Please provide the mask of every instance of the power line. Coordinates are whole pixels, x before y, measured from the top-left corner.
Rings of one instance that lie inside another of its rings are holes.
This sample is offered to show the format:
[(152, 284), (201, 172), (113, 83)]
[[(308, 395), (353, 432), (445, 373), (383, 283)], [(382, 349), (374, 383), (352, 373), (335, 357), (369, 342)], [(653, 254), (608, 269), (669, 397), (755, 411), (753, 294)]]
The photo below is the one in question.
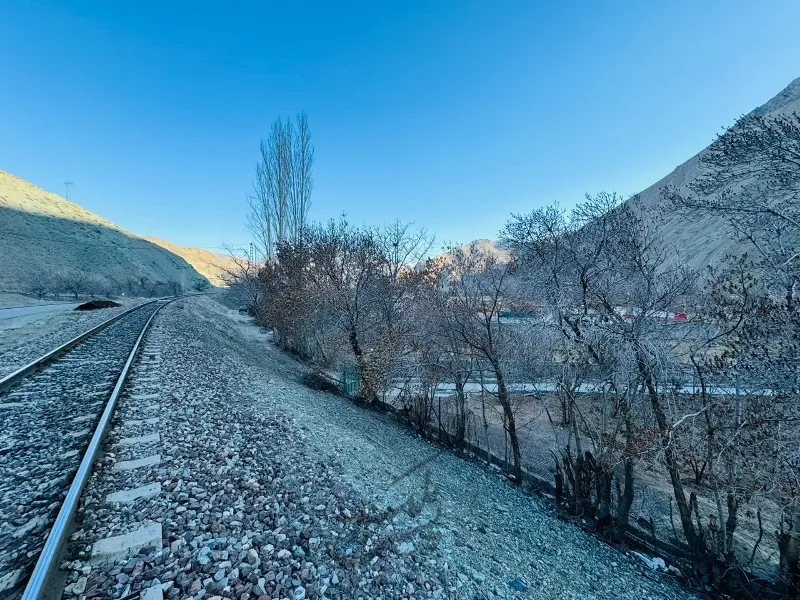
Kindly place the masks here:
[(65, 199), (70, 202), (70, 193), (71, 187), (75, 185), (74, 184), (73, 182), (66, 181), (64, 182), (65, 186)]

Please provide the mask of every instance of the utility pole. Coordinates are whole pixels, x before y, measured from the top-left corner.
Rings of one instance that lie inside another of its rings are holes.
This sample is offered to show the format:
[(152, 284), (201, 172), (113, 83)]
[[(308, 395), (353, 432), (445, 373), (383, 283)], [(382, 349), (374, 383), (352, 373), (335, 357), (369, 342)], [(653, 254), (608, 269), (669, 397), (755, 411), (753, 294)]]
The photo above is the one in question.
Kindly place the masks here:
[(64, 182), (65, 186), (65, 199), (69, 201), (70, 199), (70, 194), (71, 186), (75, 185), (74, 184), (73, 182), (66, 181)]

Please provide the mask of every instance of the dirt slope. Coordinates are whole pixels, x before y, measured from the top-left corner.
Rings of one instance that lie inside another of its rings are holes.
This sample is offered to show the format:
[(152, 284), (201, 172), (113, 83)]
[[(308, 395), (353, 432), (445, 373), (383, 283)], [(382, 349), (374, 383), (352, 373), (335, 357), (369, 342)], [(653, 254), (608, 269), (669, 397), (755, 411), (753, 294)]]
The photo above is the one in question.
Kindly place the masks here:
[[(728, 254), (733, 254), (746, 250), (744, 243), (733, 239), (721, 220), (711, 217), (694, 217), (678, 214), (665, 204), (661, 196), (661, 189), (671, 184), (683, 192), (687, 192), (687, 184), (701, 174), (699, 159), (703, 152), (691, 158), (661, 180), (641, 192), (639, 196), (643, 207), (654, 215), (661, 224), (661, 232), (666, 243), (677, 259), (691, 267), (698, 268), (715, 263)], [(800, 111), (800, 78), (797, 78), (771, 100), (754, 110), (751, 114), (762, 116), (772, 116)]]
[(42, 272), (53, 275), (74, 270), (85, 271), (95, 277), (110, 278), (123, 283), (130, 277), (137, 278), (146, 277), (153, 282), (179, 282), (186, 290), (209, 284), (207, 279), (197, 272), (186, 260), (153, 243), (124, 230), (107, 220), (54, 194), (49, 193), (4, 171), (0, 171), (0, 281), (0, 290), (23, 291), (31, 273)]

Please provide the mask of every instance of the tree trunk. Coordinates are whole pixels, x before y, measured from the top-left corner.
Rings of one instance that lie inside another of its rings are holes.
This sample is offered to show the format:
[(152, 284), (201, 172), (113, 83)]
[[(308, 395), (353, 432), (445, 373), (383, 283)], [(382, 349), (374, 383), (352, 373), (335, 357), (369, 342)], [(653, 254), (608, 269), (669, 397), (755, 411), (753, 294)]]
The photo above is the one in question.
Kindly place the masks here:
[(612, 538), (616, 541), (621, 541), (628, 527), (630, 512), (634, 499), (634, 461), (630, 458), (626, 457), (624, 460), (624, 483), (622, 493), (618, 499), (617, 513), (612, 534)]
[(790, 597), (797, 597), (800, 593), (800, 499), (796, 495), (793, 501), (791, 526), (788, 532), (780, 532), (778, 542), (780, 557), (779, 562), (779, 574), (778, 583), (783, 593)]
[(728, 492), (727, 497), (727, 509), (728, 513), (726, 523), (726, 542), (727, 552), (725, 559), (727, 563), (731, 563), (735, 560), (734, 543), (734, 535), (738, 522), (738, 513), (739, 501), (732, 492)]
[(481, 398), (482, 418), (482, 422), (484, 430), (484, 437), (486, 444), (486, 450), (487, 464), (491, 465), (491, 455), (490, 442), (488, 430), (489, 426), (486, 414), (485, 389), (483, 379), (483, 370), (480, 371), (481, 385)]
[(349, 339), (352, 350), (354, 354), (358, 371), (361, 378), (361, 395), (363, 400), (370, 403), (377, 399), (377, 395), (372, 385), (372, 378), (370, 374), (365, 360), (363, 354), (355, 327), (351, 327), (349, 331)]
[(705, 548), (701, 548), (701, 539), (697, 534), (692, 521), (691, 509), (687, 501), (680, 475), (680, 469), (672, 442), (671, 435), (672, 431), (665, 414), (650, 370), (639, 349), (637, 347), (636, 356), (637, 367), (644, 381), (661, 436), (661, 443), (665, 459), (681, 521), (683, 531), (688, 545), (693, 555), (698, 559), (705, 556)]
[(456, 418), (455, 445), (459, 446), (464, 442), (466, 430), (466, 400), (464, 390), (464, 384), (458, 376), (456, 379)]
[(513, 461), (515, 483), (521, 484), (523, 480), (521, 464), (521, 455), (517, 433), (515, 418), (507, 388), (502, 372), (497, 365), (493, 364), (498, 386), (498, 398), (503, 410), (506, 429), (508, 433), (511, 446)]
[(634, 439), (636, 434), (627, 396), (620, 403), (620, 409), (623, 415), (626, 446), (623, 461), (623, 474), (624, 481), (622, 494), (618, 497), (618, 501), (614, 529), (611, 536), (619, 542), (628, 526), (630, 513), (635, 493), (634, 484)]
[(612, 518), (612, 488), (613, 472), (604, 463), (604, 459), (597, 462), (595, 477), (596, 479), (596, 517), (598, 526), (602, 529), (606, 529), (611, 522)]

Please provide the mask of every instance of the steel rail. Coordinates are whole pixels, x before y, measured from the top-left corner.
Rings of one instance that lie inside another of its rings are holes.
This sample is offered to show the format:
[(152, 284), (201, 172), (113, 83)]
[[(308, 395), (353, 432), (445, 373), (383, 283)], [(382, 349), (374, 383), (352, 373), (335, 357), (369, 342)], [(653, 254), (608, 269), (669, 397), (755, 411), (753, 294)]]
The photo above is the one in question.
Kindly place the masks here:
[(114, 411), (116, 404), (145, 335), (158, 311), (178, 298), (173, 298), (165, 302), (154, 311), (143, 327), (134, 345), (122, 370), (93, 435), (42, 550), (23, 594), (22, 600), (40, 600), (48, 594), (47, 582), (59, 566), (58, 561), (70, 525), (83, 490), (92, 470), (92, 466)]
[(6, 391), (18, 383), (28, 375), (53, 361), (61, 355), (118, 320), (134, 311), (158, 301), (157, 299), (137, 305), (101, 323), (61, 345), (8, 375), (0, 379), (0, 393)]

